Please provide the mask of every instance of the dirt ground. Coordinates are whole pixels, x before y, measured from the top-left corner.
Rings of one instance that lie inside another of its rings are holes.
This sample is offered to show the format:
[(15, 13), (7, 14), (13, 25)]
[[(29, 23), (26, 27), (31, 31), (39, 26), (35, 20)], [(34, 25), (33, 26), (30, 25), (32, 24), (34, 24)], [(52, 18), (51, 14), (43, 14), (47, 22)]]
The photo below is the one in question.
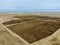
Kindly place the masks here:
[[(1, 16), (0, 16), (0, 45), (60, 45), (60, 29), (59, 28), (60, 28), (60, 18), (55, 18), (57, 14), (58, 15), (57, 17), (59, 17), (60, 15), (59, 15), (60, 13), (43, 13), (43, 14), (41, 13), (41, 14), (35, 14), (35, 15), (44, 15), (45, 14), (45, 17), (43, 17), (41, 18), (41, 17), (38, 16), (38, 17), (37, 16), (35, 17), (33, 16), (34, 18), (31, 18), (31, 17), (26, 17), (26, 16), (23, 16), (21, 17), (21, 15), (28, 15), (29, 14), (30, 15), (29, 13), (27, 14), (24, 13), (20, 15), (20, 13), (19, 14), (13, 13), (10, 14), (10, 13), (7, 13), (7, 16), (6, 13), (5, 14), (0, 14)], [(47, 15), (53, 15), (52, 18), (49, 17), (49, 18), (46, 17)], [(50, 30), (50, 32), (53, 31), (52, 33), (49, 33), (47, 34), (47, 32), (49, 32), (49, 31), (45, 31), (45, 30)], [(23, 37), (28, 37), (29, 38), (29, 40), (27, 39), (25, 40)], [(45, 35), (45, 37), (44, 38), (41, 38), (41, 36)], [(14, 17), (14, 14), (15, 16), (20, 15), (20, 16), (17, 17)], [(44, 32), (42, 32), (40, 33), (40, 31), (42, 31), (43, 30)], [(8, 24), (3, 22), (8, 22)], [(37, 41), (35, 41), (36, 39), (39, 39)], [(11, 32), (7, 31), (10, 30)], [(8, 15), (11, 15), (11, 16), (8, 16)], [(43, 21), (42, 21), (42, 18), (43, 18)], [(13, 31), (13, 30), (16, 30), (16, 31)], [(33, 34), (33, 36), (30, 35)], [(46, 35), (48, 35), (47, 38)], [(29, 40), (30, 40), (30, 43), (29, 43)], [(28, 20), (27, 18), (29, 18)], [(36, 19), (38, 19), (37, 21)], [(13, 23), (11, 23), (13, 21)], [(19, 34), (18, 32), (20, 32)], [(15, 34), (17, 34), (17, 36)], [(49, 36), (48, 34), (50, 34)], [(30, 37), (32, 37), (31, 39)], [(40, 38), (42, 39), (40, 40)], [(33, 32), (30, 32), (33, 31)], [(2, 16), (2, 15), (4, 15)], [(29, 21), (29, 20), (31, 20)], [(16, 22), (14, 23), (14, 22)], [(19, 24), (19, 23), (21, 23)], [(34, 23), (32, 24), (32, 23)], [(12, 28), (12, 27), (14, 27)], [(36, 29), (36, 28), (38, 28)], [(17, 29), (19, 29), (17, 30)], [(21, 30), (19, 31), (19, 30)], [(26, 30), (28, 30), (26, 31)], [(41, 30), (39, 31), (39, 30)], [(13, 32), (11, 33), (11, 32)], [(27, 35), (27, 34), (29, 34)], [(34, 36), (34, 35), (36, 35)], [(17, 36), (19, 36), (17, 37)], [(32, 38), (34, 38), (32, 39)], [(13, 16), (12, 15), (13, 15)], [(55, 15), (55, 16), (54, 15)], [(25, 18), (24, 18), (25, 17)], [(39, 18), (38, 17), (39, 17)], [(12, 20), (12, 21), (11, 20)], [(17, 21), (18, 20), (18, 21)], [(40, 20), (40, 21), (39, 21)], [(11, 22), (10, 21), (11, 21)], [(17, 21), (17, 22), (16, 21)], [(46, 21), (46, 22), (45, 21)], [(3, 23), (3, 24), (2, 23)], [(28, 26), (29, 25), (29, 26)], [(17, 27), (16, 27), (17, 26)], [(25, 26), (25, 27), (24, 27)], [(7, 28), (8, 27), (8, 28)], [(20, 28), (20, 29), (19, 28)], [(17, 32), (17, 33), (16, 33)], [(27, 33), (28, 32), (28, 33)], [(39, 33), (38, 32), (39, 32)], [(20, 34), (21, 33), (21, 34)], [(40, 35), (40, 36), (39, 35)], [(27, 41), (26, 41), (27, 40)], [(34, 41), (33, 41), (34, 40)]]
[(3, 25), (0, 24), (0, 45), (25, 45), (25, 43), (15, 36), (11, 34), (11, 33), (7, 31), (8, 30), (4, 28)]

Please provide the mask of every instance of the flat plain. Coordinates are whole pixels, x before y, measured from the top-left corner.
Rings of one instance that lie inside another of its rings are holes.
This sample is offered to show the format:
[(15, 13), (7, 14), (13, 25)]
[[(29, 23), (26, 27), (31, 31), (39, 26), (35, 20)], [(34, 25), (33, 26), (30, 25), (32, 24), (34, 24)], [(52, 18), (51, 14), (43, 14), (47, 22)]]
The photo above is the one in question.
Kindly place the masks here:
[[(34, 42), (37, 42), (41, 40), (44, 40), (46, 37), (48, 41), (48, 38), (47, 37), (51, 36), (52, 35), (60, 28), (60, 17), (59, 16), (60, 16), (60, 13), (1, 13), (1, 16), (0, 17), (1, 19), (0, 20), (1, 20), (1, 24), (3, 24), (7, 28), (14, 33), (17, 34), (18, 36), (21, 37), (22, 39), (28, 43), (33, 45), (37, 45), (37, 43)], [(41, 45), (43, 45), (42, 43)], [(44, 41), (41, 41), (44, 42)], [(46, 42), (46, 43), (48, 43)], [(53, 37), (53, 36), (52, 36)], [(51, 38), (50, 38), (51, 39)], [(35, 44), (34, 43), (35, 43)], [(20, 45), (20, 44), (19, 44)], [(24, 45), (24, 44), (23, 44)], [(39, 45), (39, 44), (38, 45)], [(51, 45), (51, 44), (50, 44)]]

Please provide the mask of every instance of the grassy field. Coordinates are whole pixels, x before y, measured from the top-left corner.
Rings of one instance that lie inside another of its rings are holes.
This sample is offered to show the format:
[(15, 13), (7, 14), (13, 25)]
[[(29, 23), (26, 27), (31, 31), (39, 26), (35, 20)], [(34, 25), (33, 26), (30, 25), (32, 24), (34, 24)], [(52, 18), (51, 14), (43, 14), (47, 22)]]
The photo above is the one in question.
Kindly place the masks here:
[(60, 20), (60, 18), (54, 17), (44, 16), (34, 15), (30, 15), (28, 16), (14, 16), (15, 18), (24, 19), (24, 20), (27, 19), (31, 18), (32, 19), (39, 19), (50, 20)]
[(60, 21), (60, 18), (53, 17), (43, 16), (31, 15), (27, 16), (13, 16), (14, 18), (18, 18), (18, 20), (13, 20), (6, 22), (2, 23), (6, 25), (18, 23), (29, 21), (33, 21), (37, 19), (48, 20), (53, 20)]
[[(48, 17), (44, 16), (46, 17), (42, 16), (14, 16), (14, 17), (19, 19), (17, 20), (13, 20), (3, 23), (4, 25), (8, 25), (10, 26), (6, 26), (10, 29), (12, 29), (10, 30), (14, 32), (23, 38), (25, 40), (30, 43), (32, 43), (39, 40), (49, 36), (55, 32), (59, 27), (60, 29), (60, 18), (52, 17)], [(41, 20), (35, 20), (37, 19), (43, 19)], [(51, 21), (45, 21), (47, 20), (53, 20)], [(11, 24), (15, 24), (16, 25), (10, 25)], [(57, 21), (54, 21), (55, 20)], [(18, 24), (16, 24), (16, 23), (17, 23)], [(20, 24), (19, 25), (19, 23), (20, 23)]]

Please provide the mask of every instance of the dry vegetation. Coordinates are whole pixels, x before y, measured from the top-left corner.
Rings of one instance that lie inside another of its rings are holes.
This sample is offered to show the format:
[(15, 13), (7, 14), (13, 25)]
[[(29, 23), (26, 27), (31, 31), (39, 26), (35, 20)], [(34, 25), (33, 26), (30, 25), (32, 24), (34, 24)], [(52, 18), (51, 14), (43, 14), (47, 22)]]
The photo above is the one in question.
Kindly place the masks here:
[[(9, 25), (11, 26), (7, 26), (10, 30), (11, 28), (11, 31), (15, 32), (17, 34), (27, 41), (27, 42), (32, 43), (39, 40), (51, 35), (52, 34), (59, 28), (60, 28), (60, 20), (59, 22), (60, 18), (57, 18), (53, 17), (55, 18), (50, 17), (36, 16), (13, 16), (16, 18), (20, 18), (17, 20), (13, 20), (3, 23), (5, 25)], [(46, 20), (54, 20), (52, 21), (44, 21)], [(17, 23), (16, 25), (10, 25), (10, 24), (14, 24)], [(44, 19), (42, 20), (35, 20), (37, 19)], [(57, 21), (54, 21), (55, 20)], [(24, 22), (24, 23), (23, 24), (23, 22)], [(18, 24), (19, 23), (21, 24)]]
[(15, 18), (24, 19), (30, 19), (28, 18), (38, 19), (49, 20), (55, 20), (60, 21), (60, 18), (54, 17), (43, 16), (31, 15), (33, 16), (30, 15), (28, 16), (14, 16)]
[(50, 41), (52, 45), (60, 45), (60, 43), (57, 39), (57, 38), (54, 37), (51, 41)]

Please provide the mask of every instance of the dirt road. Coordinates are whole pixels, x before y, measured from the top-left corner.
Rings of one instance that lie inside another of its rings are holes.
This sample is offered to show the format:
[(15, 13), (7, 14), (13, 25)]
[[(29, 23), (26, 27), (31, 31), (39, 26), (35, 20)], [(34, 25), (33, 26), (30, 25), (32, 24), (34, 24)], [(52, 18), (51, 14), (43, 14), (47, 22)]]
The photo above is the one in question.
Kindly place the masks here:
[(13, 35), (9, 32), (0, 24), (0, 45), (25, 45), (25, 43), (18, 38)]

